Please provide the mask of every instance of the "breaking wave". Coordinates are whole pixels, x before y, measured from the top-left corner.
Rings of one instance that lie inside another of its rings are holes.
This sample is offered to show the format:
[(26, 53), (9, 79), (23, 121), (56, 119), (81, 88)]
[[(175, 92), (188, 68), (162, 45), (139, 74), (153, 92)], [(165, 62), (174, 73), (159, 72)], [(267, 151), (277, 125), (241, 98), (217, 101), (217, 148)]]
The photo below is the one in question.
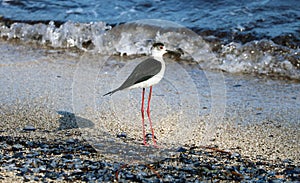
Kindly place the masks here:
[[(67, 49), (72, 48), (76, 48), (83, 51), (96, 52), (103, 54), (133, 55), (138, 54), (149, 54), (149, 48), (152, 43), (156, 41), (164, 42), (170, 49), (176, 49), (183, 53), (182, 59), (194, 62), (200, 65), (203, 69), (220, 70), (232, 73), (241, 73), (277, 76), (291, 79), (300, 80), (300, 58), (299, 47), (295, 46), (288, 46), (276, 43), (272, 40), (263, 38), (256, 40), (255, 39), (245, 42), (235, 40), (226, 42), (216, 35), (204, 36), (180, 25), (167, 21), (146, 19), (112, 26), (104, 22), (79, 23), (73, 22), (58, 23), (53, 21), (43, 22), (14, 22), (8, 23), (7, 20), (0, 23), (0, 37), (6, 40), (19, 40), (26, 43), (36, 43), (54, 48), (62, 48)], [(214, 37), (213, 41), (211, 41), (211, 37)]]

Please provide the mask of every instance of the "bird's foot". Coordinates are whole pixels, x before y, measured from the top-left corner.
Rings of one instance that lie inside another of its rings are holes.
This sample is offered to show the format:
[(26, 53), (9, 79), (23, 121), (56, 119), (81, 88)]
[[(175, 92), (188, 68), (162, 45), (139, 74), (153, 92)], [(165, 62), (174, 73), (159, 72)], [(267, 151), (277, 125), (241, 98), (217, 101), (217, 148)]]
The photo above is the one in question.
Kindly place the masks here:
[(149, 147), (149, 144), (145, 141), (143, 141), (143, 145)]

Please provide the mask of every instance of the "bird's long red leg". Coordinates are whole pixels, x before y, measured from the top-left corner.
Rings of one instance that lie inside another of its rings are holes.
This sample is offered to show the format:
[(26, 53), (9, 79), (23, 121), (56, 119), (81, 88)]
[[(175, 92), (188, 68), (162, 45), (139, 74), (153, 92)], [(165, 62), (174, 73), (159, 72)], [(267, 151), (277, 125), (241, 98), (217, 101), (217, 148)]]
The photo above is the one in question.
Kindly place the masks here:
[(150, 123), (150, 127), (152, 134), (152, 138), (154, 146), (157, 147), (156, 140), (155, 141), (154, 131), (152, 125), (152, 123), (150, 115), (150, 103), (152, 92), (152, 86), (150, 86), (150, 90), (148, 100), (147, 115)]
[(147, 142), (146, 141), (145, 126), (144, 121), (144, 100), (145, 88), (143, 88), (142, 93), (142, 103), (141, 110), (142, 118), (142, 122), (143, 136), (143, 144), (147, 146), (148, 146)]

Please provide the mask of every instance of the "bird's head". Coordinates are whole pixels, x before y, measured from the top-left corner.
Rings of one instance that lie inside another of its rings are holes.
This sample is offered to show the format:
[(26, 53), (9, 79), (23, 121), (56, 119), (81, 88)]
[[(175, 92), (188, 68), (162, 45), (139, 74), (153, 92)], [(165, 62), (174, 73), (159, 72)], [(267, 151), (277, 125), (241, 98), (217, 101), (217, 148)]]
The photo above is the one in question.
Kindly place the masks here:
[(165, 47), (163, 43), (157, 42), (159, 43), (154, 43), (152, 47), (151, 48), (151, 53), (153, 57), (162, 57), (165, 53), (169, 52), (168, 51)]

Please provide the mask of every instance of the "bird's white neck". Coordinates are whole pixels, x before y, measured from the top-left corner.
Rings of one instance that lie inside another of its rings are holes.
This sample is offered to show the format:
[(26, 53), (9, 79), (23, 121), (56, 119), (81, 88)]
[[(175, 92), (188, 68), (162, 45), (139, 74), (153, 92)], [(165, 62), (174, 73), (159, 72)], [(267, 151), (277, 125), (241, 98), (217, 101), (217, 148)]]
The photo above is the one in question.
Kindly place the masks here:
[(157, 51), (152, 51), (152, 57), (157, 60), (163, 62), (163, 54), (165, 53)]
[(163, 56), (156, 55), (152, 55), (152, 57), (156, 60), (161, 61), (159, 62), (164, 62), (163, 57)]

